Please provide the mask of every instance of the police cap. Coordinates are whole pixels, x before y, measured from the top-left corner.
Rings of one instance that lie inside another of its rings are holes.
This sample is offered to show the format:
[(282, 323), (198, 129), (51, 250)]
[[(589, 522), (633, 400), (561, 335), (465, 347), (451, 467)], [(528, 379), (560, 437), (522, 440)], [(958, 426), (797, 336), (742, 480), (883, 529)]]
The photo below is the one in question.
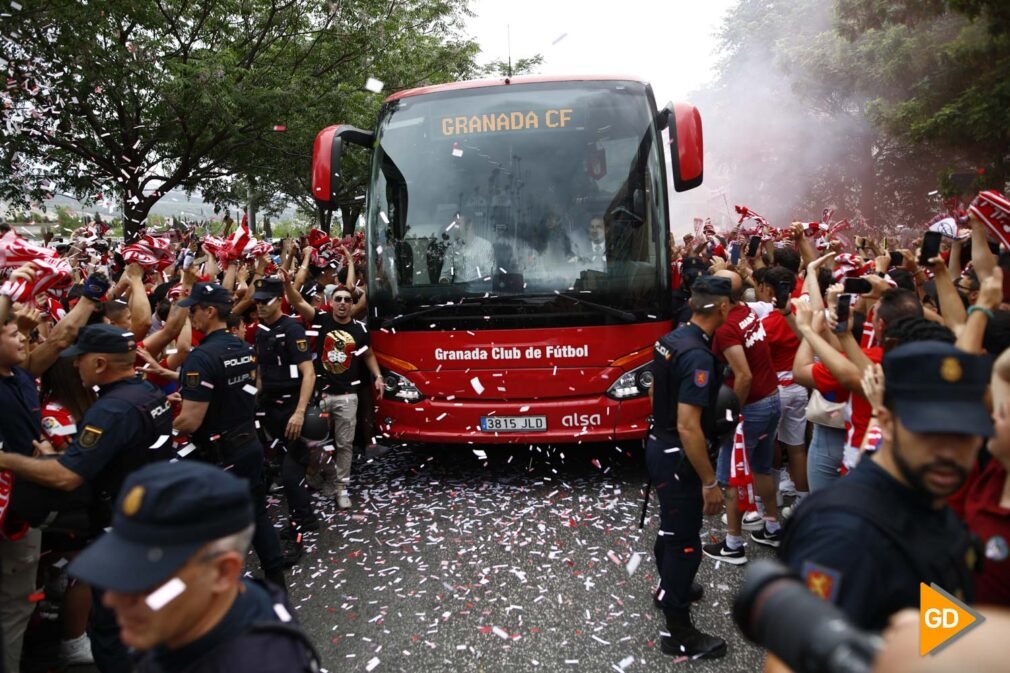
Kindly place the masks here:
[(731, 281), (727, 278), (720, 277), (709, 275), (704, 275), (696, 279), (692, 287), (692, 292), (702, 294), (730, 297), (732, 292), (732, 288)]
[(124, 353), (136, 350), (136, 339), (133, 333), (111, 324), (97, 323), (82, 328), (79, 332), (75, 343), (61, 352), (61, 357), (72, 357), (88, 353)]
[(202, 304), (225, 305), (230, 306), (232, 303), (232, 296), (230, 292), (217, 283), (205, 282), (195, 284), (189, 297), (183, 299), (178, 302), (179, 306), (184, 308)]
[(71, 575), (101, 588), (126, 593), (150, 590), (164, 583), (202, 547), (212, 541), (238, 533), (253, 524), (254, 514), (248, 483), (217, 467), (196, 461), (154, 462), (132, 473), (124, 483), (116, 505), (111, 530), (76, 557), (67, 570)]
[(283, 296), (284, 292), (283, 282), (278, 278), (264, 278), (256, 280), (254, 287), (255, 289), (253, 297), (254, 300), (269, 300)]
[(904, 426), (913, 432), (963, 434), (989, 437), (993, 434), (992, 420), (984, 404), (984, 395), (991, 376), (992, 362), (990, 356), (969, 354), (946, 342), (934, 341), (920, 341), (901, 345), (885, 355), (883, 362), (885, 393), (890, 407)]

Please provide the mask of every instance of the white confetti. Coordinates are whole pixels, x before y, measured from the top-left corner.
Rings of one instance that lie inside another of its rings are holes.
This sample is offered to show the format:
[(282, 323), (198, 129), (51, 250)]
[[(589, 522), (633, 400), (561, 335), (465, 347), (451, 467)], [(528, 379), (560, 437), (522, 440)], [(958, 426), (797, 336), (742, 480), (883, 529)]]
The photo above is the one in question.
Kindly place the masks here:
[[(626, 569), (629, 576), (633, 575), (638, 568), (642, 560), (642, 556), (639, 552), (635, 552), (631, 557), (626, 565)], [(622, 666), (623, 669), (623, 663)]]
[(249, 384), (245, 384), (242, 389), (245, 392), (252, 395), (256, 395), (258, 391), (257, 391), (256, 387)]
[(369, 91), (375, 93), (379, 93), (383, 90), (384, 86), (383, 82), (373, 77), (369, 77), (366, 81), (364, 88)]
[(158, 611), (185, 591), (186, 587), (185, 583), (177, 577), (176, 576), (148, 595), (145, 600), (146, 604), (154, 611)]
[(471, 386), (478, 395), (482, 395), (485, 389), (479, 378), (475, 376), (470, 381)]

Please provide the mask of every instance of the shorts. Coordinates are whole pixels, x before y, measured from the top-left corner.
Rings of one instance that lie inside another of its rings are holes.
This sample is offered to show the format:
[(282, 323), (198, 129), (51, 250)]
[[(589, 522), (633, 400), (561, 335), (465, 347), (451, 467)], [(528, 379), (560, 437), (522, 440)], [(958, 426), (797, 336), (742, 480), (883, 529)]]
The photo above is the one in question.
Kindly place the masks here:
[(797, 384), (793, 384), (779, 389), (781, 412), (777, 434), (780, 443), (793, 446), (801, 446), (805, 444), (805, 434), (807, 421), (806, 416), (806, 409), (808, 402), (808, 391), (803, 387)]
[[(777, 392), (769, 396), (745, 406), (741, 411), (744, 418), (744, 437), (751, 474), (770, 474), (772, 470), (775, 438), (781, 412), (779, 396)], [(733, 445), (733, 434), (720, 449), (717, 464), (717, 480), (724, 485), (728, 484)]]

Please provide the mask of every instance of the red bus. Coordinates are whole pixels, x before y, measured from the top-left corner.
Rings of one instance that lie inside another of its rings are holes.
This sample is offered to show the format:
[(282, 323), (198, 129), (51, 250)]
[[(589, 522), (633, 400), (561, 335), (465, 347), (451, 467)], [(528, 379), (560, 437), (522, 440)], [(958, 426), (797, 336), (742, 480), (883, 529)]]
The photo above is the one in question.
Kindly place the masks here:
[(372, 151), (364, 217), (368, 244), (368, 321), (373, 347), (387, 381), (376, 419), (384, 436), (398, 441), (449, 444), (539, 443), (560, 444), (643, 438), (648, 424), (651, 350), (656, 339), (672, 328), (669, 246), (668, 169), (677, 192), (702, 184), (702, 123), (695, 107), (679, 104), (657, 109), (650, 85), (637, 79), (620, 77), (518, 77), (425, 87), (396, 93), (384, 101), (374, 133), (347, 126), (328, 127), (315, 139), (312, 193), (322, 208), (334, 208), (343, 149), (350, 142)]

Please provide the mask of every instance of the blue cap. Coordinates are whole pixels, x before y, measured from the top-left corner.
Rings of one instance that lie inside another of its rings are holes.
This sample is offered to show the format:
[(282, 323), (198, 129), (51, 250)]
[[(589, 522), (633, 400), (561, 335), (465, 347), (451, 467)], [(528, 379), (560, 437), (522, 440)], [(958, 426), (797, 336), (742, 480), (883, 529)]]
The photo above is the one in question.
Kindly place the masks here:
[(226, 305), (230, 306), (233, 301), (232, 294), (227, 290), (217, 283), (203, 282), (195, 284), (189, 296), (179, 301), (178, 305), (185, 308), (201, 304)]
[(75, 343), (61, 352), (61, 357), (73, 357), (88, 353), (124, 353), (136, 350), (137, 342), (133, 333), (111, 324), (97, 323), (83, 327), (79, 332)]
[(253, 300), (269, 300), (283, 296), (284, 292), (283, 282), (278, 278), (264, 278), (255, 280)]
[(916, 433), (959, 434), (989, 437), (993, 435), (993, 423), (984, 402), (984, 395), (991, 376), (992, 360), (990, 356), (969, 354), (946, 342), (934, 341), (920, 341), (901, 345), (886, 354), (882, 362), (885, 376), (885, 394), (891, 408), (905, 427)]
[(150, 590), (164, 583), (202, 547), (208, 543), (239, 532), (253, 524), (254, 512), (248, 482), (212, 465), (194, 461), (155, 462), (130, 474), (119, 494), (110, 530), (76, 557), (67, 570), (70, 574), (99, 588), (127, 593)]

